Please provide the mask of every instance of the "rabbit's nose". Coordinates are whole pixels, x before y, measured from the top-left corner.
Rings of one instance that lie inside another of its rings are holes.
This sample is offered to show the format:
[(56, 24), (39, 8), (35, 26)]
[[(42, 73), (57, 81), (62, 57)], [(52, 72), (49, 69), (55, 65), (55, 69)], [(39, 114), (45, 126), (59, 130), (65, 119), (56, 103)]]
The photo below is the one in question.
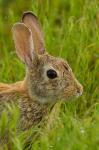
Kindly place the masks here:
[(76, 89), (77, 93), (77, 96), (81, 96), (83, 92), (83, 87), (79, 82), (79, 84)]
[(82, 95), (82, 91), (79, 87), (77, 90), (77, 93), (80, 95)]

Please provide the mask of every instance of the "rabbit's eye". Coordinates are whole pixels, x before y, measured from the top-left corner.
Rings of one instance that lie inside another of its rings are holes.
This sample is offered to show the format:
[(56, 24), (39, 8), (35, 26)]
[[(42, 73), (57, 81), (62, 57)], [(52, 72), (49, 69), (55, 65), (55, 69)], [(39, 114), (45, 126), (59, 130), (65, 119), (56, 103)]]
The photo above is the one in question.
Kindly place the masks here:
[(51, 79), (53, 79), (57, 77), (57, 72), (55, 70), (51, 69), (47, 71), (47, 77)]

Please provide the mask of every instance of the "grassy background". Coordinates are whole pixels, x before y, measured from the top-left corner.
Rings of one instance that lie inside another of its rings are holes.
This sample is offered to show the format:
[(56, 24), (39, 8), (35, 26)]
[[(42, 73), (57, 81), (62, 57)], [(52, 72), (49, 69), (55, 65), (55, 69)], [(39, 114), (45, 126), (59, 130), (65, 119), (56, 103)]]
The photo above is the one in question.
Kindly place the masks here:
[[(11, 143), (13, 150), (23, 150), (24, 145), (31, 145), (29, 144), (25, 144), (32, 133), (33, 132), (37, 131), (40, 135), (37, 139), (36, 136), (32, 139), (31, 146), (33, 150), (99, 150), (99, 1), (97, 0), (37, 0), (27, 0), (29, 1), (19, 0), (15, 1), (11, 0), (0, 0), (0, 82), (6, 82), (10, 83), (19, 80), (23, 79), (25, 72), (24, 66), (17, 57), (15, 51), (14, 44), (12, 38), (11, 30), (12, 26), (15, 22), (19, 21), (23, 12), (29, 10), (33, 11), (40, 19), (45, 37), (45, 41), (46, 47), (49, 53), (55, 56), (60, 56), (67, 59), (73, 70), (73, 71), (78, 79), (84, 87), (84, 92), (82, 96), (75, 101), (67, 102), (63, 104), (57, 104), (55, 107), (55, 111), (49, 117), (49, 125), (44, 128), (40, 128), (36, 127), (26, 132), (16, 132), (17, 125), (18, 115), (18, 110), (14, 108), (7, 107), (12, 114), (12, 119), (9, 123), (5, 112), (4, 112), (0, 121), (0, 133), (2, 136), (8, 127), (9, 135), (9, 140)], [(0, 149), (7, 149), (7, 144), (3, 144)]]

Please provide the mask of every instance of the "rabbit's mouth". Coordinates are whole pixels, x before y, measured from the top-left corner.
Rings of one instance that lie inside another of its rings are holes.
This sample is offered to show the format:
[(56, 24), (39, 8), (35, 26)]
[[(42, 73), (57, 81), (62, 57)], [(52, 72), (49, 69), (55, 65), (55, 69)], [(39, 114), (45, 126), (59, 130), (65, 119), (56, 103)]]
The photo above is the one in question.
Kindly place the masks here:
[(80, 97), (82, 95), (75, 93), (77, 94), (66, 96), (64, 96), (60, 98), (62, 102), (63, 101), (69, 101), (73, 100), (73, 101)]
[(82, 92), (77, 92), (75, 95), (77, 98), (81, 96), (82, 94)]

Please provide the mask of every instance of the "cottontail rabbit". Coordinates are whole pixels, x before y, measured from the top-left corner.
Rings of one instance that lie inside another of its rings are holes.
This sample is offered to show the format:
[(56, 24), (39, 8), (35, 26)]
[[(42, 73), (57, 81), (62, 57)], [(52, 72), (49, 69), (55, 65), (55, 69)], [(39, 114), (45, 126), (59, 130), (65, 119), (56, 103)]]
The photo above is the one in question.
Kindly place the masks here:
[(6, 102), (10, 103), (11, 102), (17, 103), (20, 109), (21, 113), (21, 120), (23, 128), (26, 129), (39, 122), (47, 113), (50, 108), (50, 106), (52, 106), (59, 100), (65, 100), (72, 96), (77, 96), (81, 95), (83, 90), (82, 85), (78, 82), (73, 73), (70, 67), (66, 61), (60, 58), (57, 58), (50, 55), (45, 50), (43, 37), (38, 19), (32, 12), (27, 12), (23, 14), (22, 21), (19, 23), (14, 24), (13, 28), (12, 29), (13, 37), (16, 49), (16, 51), (21, 60), (25, 63), (26, 67), (26, 76), (24, 80), (13, 84), (5, 84), (1, 83), (0, 86), (0, 111), (4, 110), (4, 103)]

